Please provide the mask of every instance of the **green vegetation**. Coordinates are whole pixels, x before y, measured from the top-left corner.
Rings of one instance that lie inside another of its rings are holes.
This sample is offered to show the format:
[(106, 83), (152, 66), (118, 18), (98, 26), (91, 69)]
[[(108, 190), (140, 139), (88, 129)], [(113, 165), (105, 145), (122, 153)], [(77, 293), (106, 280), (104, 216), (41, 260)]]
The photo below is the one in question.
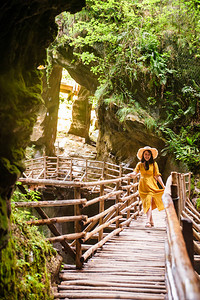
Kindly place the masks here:
[(171, 129), (167, 128), (166, 129), (162, 128), (161, 128), (168, 138), (167, 141), (168, 147), (167, 145), (163, 152), (167, 150), (170, 152), (175, 154), (177, 160), (184, 162), (189, 168), (191, 170), (195, 172), (193, 173), (197, 173), (200, 169), (200, 161), (199, 150), (200, 132), (193, 132), (192, 126), (185, 127), (187, 128), (181, 127), (181, 129), (179, 135), (174, 133)]
[[(57, 253), (50, 244), (46, 242), (43, 235), (38, 230), (36, 226), (31, 226), (26, 224), (26, 221), (34, 217), (26, 210), (18, 209), (12, 204), (12, 215), (11, 219), (12, 221), (9, 241), (7, 247), (1, 251), (0, 276), (0, 298), (3, 300), (27, 299), (28, 300), (42, 299), (49, 300), (53, 298), (50, 292), (50, 275), (48, 272), (47, 265), (50, 264), (52, 257), (55, 257)], [(27, 201), (26, 197), (18, 191), (15, 191), (13, 196), (12, 201)], [(27, 194), (28, 198), (36, 201), (39, 194), (32, 191)]]
[(194, 195), (196, 198), (196, 204), (197, 210), (199, 210), (200, 212), (200, 180), (199, 176), (197, 176), (196, 181), (196, 195)]
[(200, 65), (199, 61), (200, 57), (199, 39), (200, 33), (200, 6), (199, 1), (195, 0), (186, 1), (180, 0), (167, 1), (151, 0), (142, 1), (138, 0), (111, 0), (107, 1), (99, 0), (88, 0), (86, 8), (74, 16), (64, 12), (56, 18), (60, 29), (57, 39), (52, 46), (55, 52), (62, 50), (66, 47), (73, 47), (73, 64), (82, 63), (88, 65), (93, 73), (99, 76), (99, 85), (96, 95), (100, 104), (103, 100), (106, 106), (114, 102), (118, 107), (118, 116), (121, 122), (126, 122), (126, 115), (131, 113), (136, 114), (139, 118), (144, 119), (148, 130), (152, 130), (166, 139), (168, 145), (165, 150), (174, 154), (176, 158), (187, 164), (191, 171), (197, 173), (199, 169), (199, 146), (200, 142), (199, 131)]
[(198, 210), (200, 211), (200, 197), (198, 198), (197, 199), (196, 205)]

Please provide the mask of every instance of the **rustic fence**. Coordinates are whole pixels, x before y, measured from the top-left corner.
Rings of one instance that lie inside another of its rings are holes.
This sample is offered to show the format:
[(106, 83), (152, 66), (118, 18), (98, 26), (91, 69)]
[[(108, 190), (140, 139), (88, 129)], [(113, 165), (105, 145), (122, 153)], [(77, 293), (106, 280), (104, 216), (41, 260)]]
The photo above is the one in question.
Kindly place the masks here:
[[(190, 194), (190, 181), (191, 175), (190, 173), (184, 174), (178, 174), (174, 171), (167, 181), (165, 192), (163, 198), (166, 213), (167, 229), (167, 234), (168, 238), (166, 242), (166, 279), (168, 290), (168, 299), (180, 299), (195, 300), (200, 299), (200, 286), (199, 275), (195, 272), (193, 267), (194, 263), (194, 256), (193, 245), (196, 245), (195, 252), (198, 253), (199, 249), (197, 242), (193, 241), (193, 237), (199, 241), (199, 233), (200, 227), (193, 219), (197, 220), (198, 216), (198, 213), (190, 202), (189, 198)], [(182, 231), (181, 233), (180, 221), (182, 226)], [(183, 216), (188, 218), (184, 220)]]
[(122, 165), (118, 165), (107, 162), (86, 159), (84, 158), (79, 158), (63, 157), (64, 156), (51, 157), (45, 156), (34, 159), (26, 160), (26, 169), (23, 175), (25, 178), (42, 179), (53, 179), (65, 181), (90, 181), (106, 179), (113, 179), (118, 177), (122, 177), (133, 170)]
[[(138, 185), (139, 177), (132, 179), (125, 175), (133, 170), (131, 169), (104, 162), (92, 161), (85, 159), (80, 159), (58, 157), (54, 158), (46, 157), (34, 160), (28, 162), (28, 166), (24, 174), (24, 178), (19, 179), (21, 182), (30, 186), (55, 186), (68, 188), (69, 187), (74, 189), (74, 199), (68, 200), (45, 201), (21, 203), (16, 203), (16, 206), (34, 207), (43, 219), (29, 221), (29, 224), (39, 225), (46, 224), (50, 229), (54, 236), (48, 239), (53, 243), (60, 242), (64, 248), (71, 256), (75, 260), (77, 268), (81, 269), (85, 261), (99, 248), (107, 241), (115, 235), (118, 235), (123, 228), (129, 225), (132, 220), (137, 218), (141, 211), (141, 203), (138, 193)], [(166, 279), (169, 299), (182, 299), (195, 300), (200, 299), (200, 287), (198, 275), (194, 270), (194, 251), (198, 256), (200, 253), (200, 214), (196, 210), (190, 200), (190, 191), (191, 173), (181, 174), (172, 171), (172, 175), (168, 178), (163, 198), (166, 214), (167, 231), (166, 252)], [(74, 205), (74, 216), (49, 218), (41, 207), (56, 206), (65, 206), (68, 205)], [(63, 234), (59, 232), (54, 224), (62, 222), (74, 222), (74, 233)], [(93, 215), (88, 216), (83, 210), (98, 204), (98, 212)], [(98, 192), (96, 196), (89, 200), (81, 197), (82, 191)]]
[[(60, 242), (68, 254), (75, 260), (77, 268), (82, 268), (84, 262), (99, 248), (108, 240), (122, 231), (124, 227), (129, 226), (130, 222), (138, 216), (142, 209), (138, 191), (138, 177), (133, 180), (123, 174), (128, 173), (133, 170), (112, 164), (102, 162), (74, 159), (64, 159), (60, 157), (54, 158), (49, 158), (46, 157), (28, 161), (28, 166), (24, 174), (25, 178), (20, 178), (21, 183), (31, 186), (57, 186), (67, 188), (73, 188), (74, 192), (74, 199), (70, 200), (41, 201), (35, 202), (19, 202), (15, 203), (16, 207), (34, 207), (43, 219), (29, 221), (28, 223), (34, 225), (47, 225), (53, 234), (53, 237), (47, 238), (50, 242), (55, 243)], [(74, 216), (69, 216), (49, 218), (41, 207), (62, 206), (70, 206), (74, 206)], [(62, 235), (58, 230), (54, 223), (74, 222), (74, 232)], [(91, 193), (97, 190), (99, 195), (89, 200), (82, 198), (82, 193), (85, 189)], [(85, 209), (94, 206), (98, 206), (98, 212), (91, 216), (84, 213)], [(88, 241), (97, 239), (95, 243), (89, 244)], [(98, 180), (98, 178), (113, 178), (111, 179)], [(88, 181), (91, 177), (93, 181)]]

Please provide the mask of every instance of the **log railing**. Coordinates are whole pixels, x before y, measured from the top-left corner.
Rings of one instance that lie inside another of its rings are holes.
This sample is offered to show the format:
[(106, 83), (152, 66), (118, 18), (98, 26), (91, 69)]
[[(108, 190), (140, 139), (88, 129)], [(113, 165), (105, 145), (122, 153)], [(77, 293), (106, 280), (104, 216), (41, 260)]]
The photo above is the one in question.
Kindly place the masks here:
[(81, 158), (77, 158), (65, 157), (61, 156), (53, 157), (44, 156), (36, 159), (26, 160), (26, 169), (24, 173), (23, 172), (23, 177), (27, 178), (40, 179), (52, 179), (66, 181), (72, 181), (74, 180), (82, 182), (92, 181), (104, 179), (113, 179), (117, 177), (121, 177), (126, 174), (133, 170), (122, 165), (118, 165), (107, 162), (97, 161)]
[[(163, 196), (163, 200), (166, 212), (167, 230), (166, 253), (166, 279), (168, 290), (168, 295), (169, 299), (182, 299), (193, 300), (200, 299), (200, 282), (197, 274), (194, 270), (192, 260), (189, 255), (187, 250), (193, 246), (187, 247), (187, 242), (184, 238), (184, 231), (182, 235), (180, 224), (179, 221), (181, 219), (181, 215), (183, 214), (189, 200), (189, 189), (186, 187), (189, 186), (189, 181), (185, 181), (186, 177), (190, 179), (190, 174), (178, 174), (173, 172), (167, 181), (166, 188)], [(188, 237), (188, 231), (186, 236)]]
[[(47, 176), (48, 175), (47, 168), (43, 168), (46, 170), (42, 173), (38, 166), (32, 164), (32, 169), (28, 171), (29, 175), (24, 178), (20, 178), (21, 183), (30, 186), (50, 186), (69, 187), (74, 189), (74, 199), (70, 200), (41, 201), (35, 202), (19, 202), (15, 203), (15, 207), (31, 207), (36, 209), (42, 219), (27, 221), (31, 225), (47, 225), (53, 234), (48, 240), (53, 243), (60, 242), (68, 254), (75, 260), (77, 268), (81, 269), (85, 261), (99, 248), (112, 237), (119, 234), (125, 227), (129, 225), (132, 220), (137, 218), (141, 211), (141, 203), (138, 192), (138, 177), (134, 179), (125, 176), (119, 177), (122, 173), (122, 167), (118, 169), (110, 165), (108, 174), (113, 176), (113, 179), (98, 180), (88, 182), (84, 181), (66, 181), (66, 175), (64, 180), (58, 179), (48, 179)], [(74, 205), (74, 216), (69, 216), (49, 218), (41, 207), (60, 206), (69, 206)], [(74, 231), (66, 234), (61, 234), (56, 227), (54, 223), (62, 223), (65, 222), (73, 222), (74, 226)], [(82, 199), (81, 192), (86, 189), (99, 191), (98, 196), (96, 192), (91, 200)], [(36, 170), (44, 179), (40, 179), (34, 175)], [(86, 213), (86, 211), (95, 211), (93, 215)], [(101, 178), (106, 175), (101, 171)], [(85, 178), (88, 178), (89, 174), (87, 171)], [(57, 168), (53, 170), (54, 174), (58, 168), (58, 163)], [(47, 160), (42, 161), (47, 165)], [(45, 166), (40, 163), (40, 166)], [(44, 177), (46, 173), (46, 180)], [(91, 206), (90, 210), (87, 208)]]
[[(138, 178), (131, 179), (125, 175), (133, 170), (104, 162), (86, 160), (72, 159), (60, 157), (52, 158), (45, 157), (34, 161), (29, 161), (27, 169), (24, 174), (24, 178), (20, 178), (22, 184), (45, 186), (46, 185), (50, 186), (69, 187), (74, 189), (74, 200), (58, 200), (51, 202), (40, 201), (34, 204), (26, 203), (15, 205), (35, 207), (42, 218), (41, 220), (34, 220), (28, 223), (36, 225), (46, 224), (50, 229), (54, 236), (48, 239), (53, 243), (60, 242), (66, 251), (74, 258), (77, 268), (81, 269), (85, 261), (99, 248), (107, 241), (115, 235), (118, 235), (124, 228), (130, 224), (131, 220), (136, 219), (141, 210), (141, 203), (138, 193)], [(166, 280), (168, 288), (168, 295), (169, 299), (184, 299), (193, 300), (200, 299), (200, 285), (198, 276), (193, 267), (193, 261), (192, 257), (194, 248), (195, 253), (200, 254), (199, 242), (200, 240), (200, 215), (196, 210), (189, 199), (190, 195), (190, 183), (191, 173), (181, 174), (173, 172), (167, 181), (166, 188), (163, 197), (163, 201), (165, 206), (167, 226), (166, 257)], [(49, 218), (41, 208), (46, 205), (58, 205), (62, 206), (67, 205), (74, 205), (74, 215), (55, 218)], [(54, 224), (62, 222), (74, 222), (74, 231), (67, 234), (60, 234)], [(98, 191), (91, 200), (81, 199), (81, 192), (86, 189), (90, 191)], [(92, 216), (86, 213), (88, 207), (99, 207)], [(184, 234), (184, 229), (188, 227), (188, 221), (184, 222), (186, 217), (192, 226), (189, 230), (191, 233)], [(188, 239), (193, 234), (194, 240)], [(182, 225), (183, 233), (182, 233), (180, 224)]]
[[(191, 179), (191, 173), (182, 174), (174, 172), (172, 172), (172, 196), (175, 208), (179, 222), (182, 224), (183, 230), (186, 226), (188, 227), (184, 230), (191, 230), (191, 233), (186, 233), (185, 236), (189, 235), (193, 236), (193, 245), (188, 246), (188, 248), (194, 247), (194, 252), (198, 255), (200, 255), (200, 214), (196, 209), (192, 203), (190, 199)], [(188, 225), (186, 225), (186, 224), (186, 220)], [(191, 256), (189, 257), (193, 260)]]

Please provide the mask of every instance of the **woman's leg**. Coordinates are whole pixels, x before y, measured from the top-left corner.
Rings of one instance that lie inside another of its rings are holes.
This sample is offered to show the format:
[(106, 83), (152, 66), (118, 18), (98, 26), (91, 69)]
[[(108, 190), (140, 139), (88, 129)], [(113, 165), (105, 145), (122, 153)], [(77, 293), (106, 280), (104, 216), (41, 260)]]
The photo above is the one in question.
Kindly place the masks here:
[(150, 220), (151, 226), (154, 226), (154, 223), (152, 213), (152, 207), (153, 197), (151, 200), (151, 213)]
[(152, 210), (152, 200), (151, 198), (151, 202), (149, 210), (147, 212), (147, 224), (146, 222), (147, 226), (149, 224), (151, 225), (149, 227), (153, 226)]

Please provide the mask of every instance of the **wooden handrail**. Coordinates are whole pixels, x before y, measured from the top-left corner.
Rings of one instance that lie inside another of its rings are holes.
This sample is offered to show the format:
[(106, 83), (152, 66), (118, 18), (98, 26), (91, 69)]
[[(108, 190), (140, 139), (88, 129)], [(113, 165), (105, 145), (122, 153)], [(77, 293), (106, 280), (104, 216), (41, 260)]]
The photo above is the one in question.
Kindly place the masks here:
[(123, 175), (132, 171), (132, 169), (125, 167), (121, 165), (117, 165), (107, 162), (91, 160), (87, 158), (75, 158), (59, 156), (53, 157), (44, 156), (39, 158), (25, 161), (26, 166), (26, 170), (23, 174), (25, 178), (52, 179), (68, 180), (72, 181), (74, 176), (80, 180), (78, 181), (91, 181), (101, 179), (106, 179), (111, 178), (122, 177)]
[(170, 176), (167, 181), (166, 188), (163, 197), (162, 197), (165, 208), (166, 213), (167, 227), (168, 240), (166, 244), (166, 268), (167, 274), (168, 292), (171, 293), (171, 299), (180, 299), (195, 300), (200, 299), (200, 281), (195, 273), (188, 255), (178, 219), (174, 206), (171, 194), (172, 176)]
[[(114, 179), (109, 179), (90, 181), (73, 181), (72, 178), (73, 165), (68, 167), (71, 168), (70, 173), (68, 173), (70, 181), (66, 181), (65, 178), (59, 177), (59, 162), (58, 158), (52, 158), (52, 163), (45, 156), (46, 170), (42, 172), (38, 169), (39, 174), (46, 173), (46, 179), (42, 178), (20, 178), (22, 185), (26, 185), (38, 187), (49, 186), (55, 186), (67, 188), (74, 188), (74, 199), (70, 200), (41, 201), (33, 202), (20, 202), (14, 204), (19, 207), (33, 207), (36, 209), (40, 209), (39, 214), (42, 210), (42, 215), (44, 215), (41, 207), (58, 206), (74, 205), (74, 216), (69, 216), (49, 218), (45, 214), (45, 219), (39, 220), (32, 220), (27, 223), (31, 225), (46, 225), (55, 232), (54, 228), (52, 227), (54, 223), (70, 222), (74, 222), (74, 233), (62, 234), (49, 238), (49, 241), (53, 243), (60, 242), (66, 244), (75, 260), (77, 269), (81, 269), (84, 261), (88, 259), (91, 254), (113, 236), (123, 230), (125, 226), (129, 226), (131, 220), (139, 215), (141, 208), (141, 204), (139, 200), (139, 195), (137, 190), (138, 184), (138, 178), (133, 180), (129, 177), (123, 174), (122, 169), (124, 168), (109, 163), (107, 168), (107, 163), (97, 162), (102, 165), (101, 176), (105, 176), (104, 170), (122, 175), (122, 177), (113, 175)], [(99, 192), (99, 196), (89, 200), (81, 199), (81, 189), (88, 189), (92, 192), (94, 188)], [(96, 208), (96, 203), (99, 203), (99, 209), (94, 215), (89, 217), (83, 211), (93, 204)], [(98, 240), (94, 245), (93, 241), (87, 252), (82, 254), (83, 249), (85, 249), (84, 244), (88, 240), (96, 238), (98, 235)], [(87, 159), (82, 177), (83, 180), (83, 174), (85, 179), (90, 176), (90, 172), (88, 172), (89, 164)], [(67, 241), (74, 239), (71, 244), (67, 244)], [(57, 174), (51, 179), (48, 175)], [(99, 173), (99, 168), (96, 164), (95, 167)], [(64, 169), (64, 163), (62, 160), (62, 169)], [(136, 205), (138, 207), (136, 212), (135, 210)], [(103, 204), (106, 200), (107, 205)], [(94, 166), (94, 161), (91, 162)], [(31, 169), (34, 169), (33, 164)], [(76, 246), (74, 251), (74, 246)]]
[(88, 182), (70, 181), (57, 180), (49, 179), (42, 179), (24, 178), (19, 178), (19, 180), (22, 184), (33, 185), (44, 185), (66, 187), (87, 187), (96, 186), (102, 184), (107, 184), (119, 182), (123, 180), (129, 179), (131, 177), (122, 177), (118, 178), (104, 180), (101, 180)]
[(26, 202), (14, 202), (15, 206), (18, 207), (51, 207), (60, 206), (58, 207), (64, 206), (68, 206), (73, 205), (80, 204), (84, 205), (87, 201), (87, 199), (83, 198), (81, 199), (65, 200), (47, 201), (36, 201), (30, 202), (32, 201)]
[[(32, 165), (27, 172), (28, 176), (19, 180), (24, 184), (39, 186), (54, 186), (74, 188), (74, 200), (58, 200), (51, 206), (64, 205), (74, 205), (74, 212), (75, 216), (57, 218), (57, 222), (63, 222), (74, 221), (74, 233), (64, 234), (64, 235), (56, 233), (56, 237), (49, 238), (52, 243), (60, 241), (69, 251), (75, 260), (77, 268), (81, 269), (85, 261), (100, 247), (111, 238), (119, 233), (123, 230), (125, 226), (129, 226), (130, 222), (137, 217), (142, 209), (138, 191), (138, 178), (134, 179), (132, 183), (130, 178), (124, 172), (124, 167), (104, 162), (98, 162), (81, 159), (66, 158), (60, 157), (45, 157), (43, 165), (40, 159), (28, 162)], [(194, 227), (194, 237), (198, 240), (199, 234), (197, 231), (196, 221), (199, 219), (199, 215), (194, 216), (195, 210), (191, 208), (191, 204), (188, 199), (190, 192), (190, 173), (177, 175), (174, 171), (168, 179), (163, 197), (166, 214), (168, 239), (166, 242), (166, 275), (169, 294), (171, 294), (171, 299), (180, 299), (195, 300), (199, 299), (200, 291), (199, 280), (194, 271), (187, 252), (180, 226), (181, 215), (193, 218), (192, 222)], [(97, 188), (99, 196), (89, 200), (81, 199), (81, 188), (92, 191)], [(54, 232), (53, 223), (56, 222), (56, 218), (49, 218), (44, 214), (45, 220), (33, 221), (36, 225), (45, 224), (52, 227)], [(93, 204), (96, 208), (99, 202), (98, 212), (89, 217), (83, 211)], [(40, 201), (35, 204), (27, 204), (27, 206), (34, 207), (41, 210), (41, 206), (47, 206), (53, 201)], [(84, 243), (93, 238), (97, 239), (96, 244), (87, 245), (87, 250), (84, 254)], [(114, 200), (114, 204), (105, 207), (104, 202), (108, 200)], [(74, 174), (78, 174), (79, 181), (73, 181)], [(195, 251), (199, 251), (197, 243), (194, 243)], [(74, 239), (69, 246), (66, 241)], [(36, 178), (45, 174), (46, 178)], [(127, 168), (125, 170), (131, 173), (131, 169)], [(72, 164), (74, 159), (77, 164)], [(114, 177), (109, 180), (108, 177)], [(39, 168), (40, 164), (43, 169)]]
[(61, 217), (47, 218), (49, 219), (35, 220), (27, 221), (27, 224), (32, 225), (36, 225), (36, 226), (48, 224), (60, 223), (71, 222), (78, 221), (82, 221), (86, 222), (88, 218), (88, 216), (86, 215), (81, 215), (77, 216), (71, 216)]

